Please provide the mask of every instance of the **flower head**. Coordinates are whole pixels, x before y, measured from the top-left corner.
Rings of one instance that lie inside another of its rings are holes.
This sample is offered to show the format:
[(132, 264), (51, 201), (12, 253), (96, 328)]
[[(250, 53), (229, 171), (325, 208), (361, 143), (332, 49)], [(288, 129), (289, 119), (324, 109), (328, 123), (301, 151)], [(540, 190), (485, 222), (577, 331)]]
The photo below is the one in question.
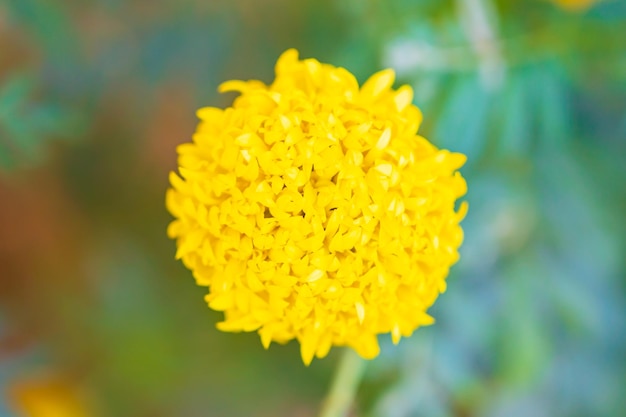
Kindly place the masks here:
[(409, 85), (393, 90), (394, 72), (388, 69), (375, 74), (360, 88), (351, 72), (310, 59), (299, 60), (296, 50), (288, 50), (277, 60), (275, 81), (269, 86), (257, 81), (227, 81), (219, 90), (241, 92), (229, 109), (203, 108), (197, 112), (201, 121), (191, 143), (178, 146), (180, 176), (172, 173), (166, 204), (175, 219), (168, 228), (169, 237), (177, 239), (177, 255), (192, 272), (199, 285), (210, 287), (206, 300), (212, 309), (223, 311), (226, 317), (217, 327), (224, 331), (259, 331), (263, 346), (298, 339), (304, 363), (309, 364), (314, 356), (324, 357), (333, 345), (353, 347), (363, 358), (373, 358), (380, 353), (376, 335), (389, 332), (395, 344), (419, 327), (434, 322), (426, 311), (445, 288), (449, 267), (459, 259), (457, 250), (464, 238), (459, 223), (466, 210), (465, 202), (455, 211), (455, 200), (466, 193), (466, 182), (456, 170), (467, 160), (464, 155), (438, 149), (416, 133), (423, 115), (412, 103), (413, 93)]

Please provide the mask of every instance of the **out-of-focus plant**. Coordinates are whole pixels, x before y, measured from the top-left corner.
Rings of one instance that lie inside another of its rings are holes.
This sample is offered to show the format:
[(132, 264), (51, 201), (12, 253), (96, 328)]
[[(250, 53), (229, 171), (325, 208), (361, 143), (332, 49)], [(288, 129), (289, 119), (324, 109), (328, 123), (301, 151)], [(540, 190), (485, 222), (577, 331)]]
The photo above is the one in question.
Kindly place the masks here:
[(36, 85), (33, 76), (10, 75), (0, 82), (0, 168), (7, 170), (26, 165), (36, 164), (42, 160), (51, 139), (61, 138), (65, 139), (76, 138), (79, 126), (75, 117), (66, 109), (54, 103), (34, 100), (33, 96)]

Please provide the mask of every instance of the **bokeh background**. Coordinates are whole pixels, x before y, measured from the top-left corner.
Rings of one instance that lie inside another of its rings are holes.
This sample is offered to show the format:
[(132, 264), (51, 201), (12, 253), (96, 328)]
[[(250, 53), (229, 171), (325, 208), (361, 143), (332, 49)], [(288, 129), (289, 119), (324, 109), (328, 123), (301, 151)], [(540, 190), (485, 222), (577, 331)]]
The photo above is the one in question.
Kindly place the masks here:
[(174, 258), (175, 246), (164, 234), (170, 218), (163, 206), (168, 172), (176, 167), (175, 145), (191, 140), (199, 106), (228, 106), (234, 95), (218, 96), (215, 88), (223, 80), (255, 78), (271, 82), (275, 58), (288, 47), (297, 47), (302, 55), (348, 68), (362, 81), (380, 68), (394, 67), (400, 83), (411, 84), (425, 117), (421, 132), (439, 146), (466, 153), (470, 159), (462, 171), (468, 181), (470, 210), (464, 224), (466, 235), (461, 261), (452, 270), (447, 291), (431, 311), (438, 321), (395, 347), (384, 337), (381, 357), (369, 365), (353, 415), (373, 417), (569, 416), (619, 416), (626, 408), (626, 2), (582, 0), (415, 0), (218, 0), (208, 1), (90, 0), (0, 0), (0, 417), (49, 417), (56, 406), (61, 416), (198, 417), (316, 416), (339, 353), (304, 368), (295, 343), (263, 350), (256, 334), (225, 334), (214, 329), (221, 314), (210, 311), (203, 302), (204, 291)]

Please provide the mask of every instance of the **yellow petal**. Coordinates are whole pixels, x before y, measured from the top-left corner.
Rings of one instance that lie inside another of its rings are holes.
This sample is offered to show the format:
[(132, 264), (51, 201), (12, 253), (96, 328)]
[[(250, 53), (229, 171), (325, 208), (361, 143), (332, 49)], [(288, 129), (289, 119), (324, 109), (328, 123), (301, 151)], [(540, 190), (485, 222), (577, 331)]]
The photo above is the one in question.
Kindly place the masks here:
[(391, 87), (395, 79), (395, 72), (391, 69), (386, 69), (372, 75), (364, 84), (361, 89), (361, 92), (363, 96), (376, 98), (383, 92)]

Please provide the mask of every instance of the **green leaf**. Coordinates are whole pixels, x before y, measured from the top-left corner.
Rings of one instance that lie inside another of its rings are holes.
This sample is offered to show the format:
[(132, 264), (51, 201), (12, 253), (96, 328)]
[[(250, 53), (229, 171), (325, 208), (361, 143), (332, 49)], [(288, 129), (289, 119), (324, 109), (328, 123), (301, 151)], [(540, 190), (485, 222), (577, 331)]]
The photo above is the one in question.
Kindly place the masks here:
[(466, 154), (469, 160), (477, 160), (482, 154), (485, 148), (487, 131), (487, 120), (490, 104), (490, 95), (482, 86), (477, 75), (459, 76), (445, 101), (443, 109), (439, 115), (436, 130), (432, 140), (438, 143), (441, 147)]
[(13, 116), (19, 107), (23, 105), (33, 88), (33, 80), (25, 76), (12, 76), (5, 84), (0, 87), (0, 123), (4, 120)]
[(503, 104), (501, 110), (497, 112), (497, 118), (502, 120), (501, 125), (502, 132), (500, 137), (497, 139), (499, 152), (505, 156), (514, 156), (524, 154), (528, 151), (528, 140), (532, 131), (532, 127), (530, 123), (530, 118), (529, 99), (527, 95), (527, 91), (528, 83), (524, 72), (510, 73), (506, 88), (503, 93)]
[(567, 89), (564, 81), (565, 77), (560, 68), (554, 65), (540, 66), (534, 72), (532, 87), (532, 93), (535, 98), (534, 103), (537, 131), (538, 146), (540, 149), (553, 150), (557, 150), (562, 149), (572, 135), (572, 131), (571, 127), (573, 122), (567, 93)]
[(68, 64), (68, 57), (72, 57), (80, 50), (78, 42), (81, 38), (75, 31), (71, 20), (65, 6), (61, 3), (39, 0), (19, 0), (17, 1), (9, 1), (8, 9), (12, 18), (16, 20), (18, 24), (32, 31), (44, 47), (43, 50), (49, 55), (53, 55), (63, 64)]
[(49, 101), (33, 102), (29, 96), (35, 87), (34, 78), (20, 74), (12, 77), (0, 89), (0, 167), (6, 170), (15, 168), (22, 165), (28, 165), (39, 162), (45, 154), (46, 144), (52, 139), (73, 137), (80, 128), (79, 118), (70, 110)]

